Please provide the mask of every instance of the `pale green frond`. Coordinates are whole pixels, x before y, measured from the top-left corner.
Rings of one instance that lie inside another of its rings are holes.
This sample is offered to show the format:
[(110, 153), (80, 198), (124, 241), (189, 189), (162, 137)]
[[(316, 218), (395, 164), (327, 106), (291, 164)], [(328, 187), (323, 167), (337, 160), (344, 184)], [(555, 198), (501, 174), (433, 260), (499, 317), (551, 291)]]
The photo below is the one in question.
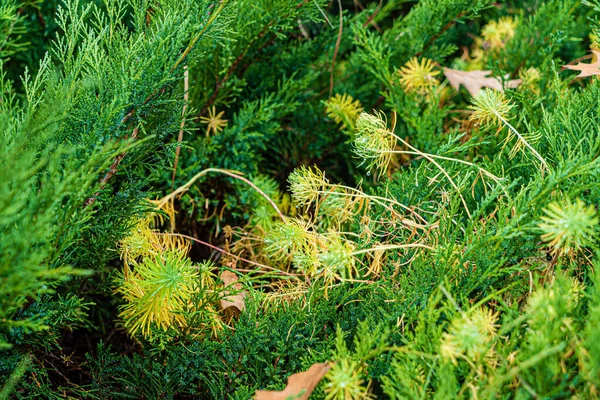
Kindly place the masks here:
[(503, 125), (503, 121), (510, 119), (509, 115), (513, 106), (502, 92), (490, 89), (486, 89), (477, 93), (477, 95), (472, 98), (473, 103), (474, 104), (468, 107), (473, 110), (470, 119), (484, 126)]
[(385, 116), (382, 112), (374, 112), (374, 114), (369, 114), (364, 112), (359, 115), (356, 125), (357, 132), (354, 142), (354, 152), (359, 158), (363, 160), (362, 164), (366, 164), (367, 170), (369, 172), (374, 168), (379, 169), (379, 174), (383, 174), (392, 160), (393, 152), (396, 146), (396, 138), (387, 127)]
[[(517, 136), (517, 149), (512, 149), (514, 153), (518, 152), (521, 146), (528, 149), (539, 161), (545, 170), (551, 169), (545, 160), (527, 139), (528, 136), (520, 133), (510, 124), (510, 112), (514, 105), (508, 100), (503, 92), (487, 89), (480, 92), (472, 98), (473, 104), (468, 107), (474, 111), (469, 118), (486, 127), (496, 126), (506, 126), (510, 132), (505, 140), (502, 148), (504, 148), (508, 142), (512, 140), (513, 136)], [(530, 138), (536, 138), (536, 135), (529, 135)]]
[(566, 198), (564, 200), (550, 203), (544, 211), (546, 215), (541, 218), (542, 222), (538, 226), (543, 233), (541, 237), (544, 242), (546, 242), (553, 252), (563, 254), (579, 250), (583, 247), (592, 245), (597, 240), (597, 234), (595, 228), (599, 221), (595, 210), (593, 206), (587, 206), (580, 198), (573, 202)]
[(290, 188), (294, 201), (300, 206), (307, 205), (317, 200), (320, 192), (330, 183), (325, 177), (324, 173), (315, 166), (313, 167), (302, 166), (294, 170), (289, 176)]
[(363, 110), (361, 103), (357, 100), (353, 99), (353, 97), (347, 94), (340, 95), (336, 93), (333, 97), (326, 101), (326, 108), (327, 116), (332, 119), (338, 124), (342, 124), (341, 129), (343, 129), (347, 127), (354, 128), (355, 122), (359, 115)]

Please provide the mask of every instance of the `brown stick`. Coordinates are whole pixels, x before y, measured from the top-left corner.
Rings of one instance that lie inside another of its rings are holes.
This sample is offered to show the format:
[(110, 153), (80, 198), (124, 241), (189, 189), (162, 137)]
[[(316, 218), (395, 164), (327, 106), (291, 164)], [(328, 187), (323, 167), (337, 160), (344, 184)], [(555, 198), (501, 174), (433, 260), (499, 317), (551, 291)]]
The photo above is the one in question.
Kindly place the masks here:
[[(209, 108), (213, 105), (222, 87), (231, 77), (234, 71), (250, 49), (253, 44), (259, 39), (263, 37), (266, 33), (267, 29), (273, 25), (273, 21), (271, 21), (265, 25), (256, 37), (254, 37), (241, 53), (238, 55), (223, 77), (216, 82), (215, 87), (209, 99), (202, 108), (198, 116), (203, 116), (207, 113)], [(305, 0), (296, 6), (297, 9), (299, 9), (311, 0)], [(289, 14), (282, 17), (283, 18), (287, 18)]]
[(461, 18), (465, 13), (466, 12), (461, 12), (454, 20), (450, 21), (437, 33), (432, 36), (426, 44), (423, 49), (423, 50), (415, 54), (415, 57), (420, 57), (433, 43), (438, 38), (446, 31), (456, 24), (457, 20)]
[[(363, 25), (364, 29), (368, 24), (372, 24), (378, 32), (382, 33), (382, 29), (374, 22), (374, 19), (378, 14), (381, 9), (383, 0), (380, 0), (378, 5), (373, 13), (367, 20)], [(360, 3), (358, 3), (362, 9), (364, 9)]]
[[(84, 204), (84, 208), (90, 205), (93, 205), (101, 190), (102, 191), (111, 177), (116, 174), (118, 166), (127, 153), (123, 152), (117, 156), (111, 165), (110, 169), (100, 181), (100, 189), (92, 196), (87, 199)], [(132, 139), (136, 139), (138, 134), (139, 129), (137, 126), (132, 133)]]
[(335, 63), (341, 42), (341, 40), (343, 29), (343, 11), (342, 7), (341, 0), (338, 0), (339, 10), (340, 14), (339, 19), (340, 19), (339, 24), (338, 36), (337, 38), (333, 56), (332, 60), (332, 64), (330, 76), (330, 88), (329, 97), (331, 97), (333, 92), (334, 81)]
[(266, 31), (273, 23), (273, 21), (271, 21), (264, 26), (257, 36), (252, 39), (244, 49), (236, 58), (227, 71), (223, 77), (216, 82), (215, 87), (211, 96), (201, 110), (198, 116), (203, 116), (207, 113), (209, 108), (213, 105), (223, 85), (228, 81), (239, 64), (256, 41), (257, 40), (265, 35)]

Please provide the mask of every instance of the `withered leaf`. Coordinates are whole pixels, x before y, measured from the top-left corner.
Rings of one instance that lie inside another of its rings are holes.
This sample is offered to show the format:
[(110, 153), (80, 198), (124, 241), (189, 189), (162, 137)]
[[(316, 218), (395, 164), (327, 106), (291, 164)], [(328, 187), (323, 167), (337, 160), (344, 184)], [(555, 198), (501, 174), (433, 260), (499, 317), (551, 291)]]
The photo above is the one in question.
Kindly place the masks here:
[[(576, 78), (587, 77), (589, 76), (600, 75), (600, 51), (592, 50), (593, 55), (592, 56), (592, 61), (594, 62), (588, 64), (580, 62), (575, 65), (566, 65), (561, 68), (566, 69), (580, 71)], [(583, 57), (588, 58), (589, 57)]]
[[(492, 72), (488, 70), (460, 71), (448, 68), (443, 68), (444, 74), (454, 89), (458, 91), (461, 84), (465, 87), (470, 94), (474, 96), (484, 87), (485, 87), (503, 92), (502, 80), (497, 77), (491, 77), (488, 75)], [(507, 80), (505, 84), (507, 88), (517, 88), (521, 83), (521, 79)]]
[(242, 291), (242, 285), (238, 281), (237, 275), (230, 271), (221, 271), (220, 278), (223, 282), (225, 286), (234, 289), (235, 294), (230, 294), (230, 291), (227, 290), (223, 292), (223, 297), (220, 301), (220, 307), (224, 310), (230, 307), (233, 307), (239, 311), (245, 310), (245, 302), (246, 292)]
[(330, 367), (327, 363), (318, 363), (313, 365), (306, 371), (291, 375), (288, 379), (288, 383), (286, 387), (283, 391), (272, 391), (258, 390), (255, 395), (255, 400), (286, 400), (290, 399), (299, 400), (308, 400), (311, 393), (326, 373), (329, 371)]

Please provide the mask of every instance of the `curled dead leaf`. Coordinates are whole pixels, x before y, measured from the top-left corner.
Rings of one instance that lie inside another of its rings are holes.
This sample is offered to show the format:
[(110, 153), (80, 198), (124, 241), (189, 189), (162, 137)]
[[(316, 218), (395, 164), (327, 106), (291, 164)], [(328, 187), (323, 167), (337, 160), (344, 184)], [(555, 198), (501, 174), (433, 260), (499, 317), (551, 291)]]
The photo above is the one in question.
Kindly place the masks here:
[(255, 400), (287, 400), (291, 399), (298, 400), (308, 400), (312, 392), (326, 373), (329, 371), (330, 367), (327, 363), (318, 363), (313, 365), (306, 371), (291, 375), (288, 379), (288, 383), (286, 387), (283, 391), (272, 391), (258, 390), (255, 395)]
[(220, 305), (223, 310), (225, 310), (231, 307), (235, 308), (239, 312), (245, 310), (245, 302), (246, 292), (242, 290), (242, 285), (238, 281), (237, 275), (230, 271), (221, 271), (220, 278), (223, 282), (225, 286), (234, 289), (235, 294), (230, 294), (231, 292), (227, 290), (223, 292), (223, 297), (220, 301)]
[[(576, 76), (576, 78), (587, 77), (589, 76), (600, 75), (600, 51), (592, 50), (592, 62), (588, 64), (580, 62), (575, 65), (566, 65), (561, 68), (566, 69), (580, 71), (579, 75)], [(580, 59), (589, 58), (589, 56), (585, 56)]]
[[(461, 83), (473, 97), (483, 88), (486, 87), (503, 92), (503, 88), (502, 79), (495, 77), (491, 77), (488, 75), (492, 72), (488, 70), (461, 71), (448, 68), (443, 68), (444, 74), (454, 89), (458, 91)], [(522, 83), (521, 79), (515, 79), (504, 82), (507, 88), (516, 88)]]

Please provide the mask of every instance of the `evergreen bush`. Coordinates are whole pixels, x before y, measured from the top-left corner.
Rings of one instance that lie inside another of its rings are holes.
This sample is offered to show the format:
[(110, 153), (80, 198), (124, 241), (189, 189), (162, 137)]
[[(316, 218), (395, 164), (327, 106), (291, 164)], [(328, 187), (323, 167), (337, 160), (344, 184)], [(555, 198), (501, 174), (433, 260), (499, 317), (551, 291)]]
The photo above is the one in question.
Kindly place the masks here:
[(2, 0), (0, 10), (0, 398), (152, 399), (163, 398), (249, 399), (600, 398), (600, 311), (599, 270), (600, 136), (600, 1), (336, 0)]

